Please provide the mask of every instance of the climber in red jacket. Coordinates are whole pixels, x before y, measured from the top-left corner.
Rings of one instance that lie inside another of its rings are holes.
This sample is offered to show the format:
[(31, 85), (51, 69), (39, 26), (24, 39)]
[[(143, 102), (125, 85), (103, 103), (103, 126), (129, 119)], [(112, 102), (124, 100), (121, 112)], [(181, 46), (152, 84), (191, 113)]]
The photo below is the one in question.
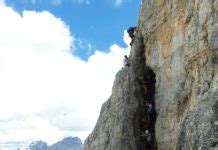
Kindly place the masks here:
[(150, 127), (150, 123), (146, 115), (143, 119), (143, 125), (144, 129), (148, 129)]

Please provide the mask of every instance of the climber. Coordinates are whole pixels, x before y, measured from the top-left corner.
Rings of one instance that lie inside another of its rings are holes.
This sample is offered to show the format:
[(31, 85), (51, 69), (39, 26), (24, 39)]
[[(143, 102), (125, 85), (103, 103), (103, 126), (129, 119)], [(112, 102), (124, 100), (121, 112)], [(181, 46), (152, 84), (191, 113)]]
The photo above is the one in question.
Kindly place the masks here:
[(130, 66), (130, 62), (128, 57), (127, 56), (127, 55), (124, 56), (123, 65), (129, 67)]
[(150, 115), (153, 109), (153, 105), (149, 102), (147, 102), (146, 107), (147, 113)]
[(139, 84), (143, 86), (144, 80), (143, 74), (142, 76), (140, 76), (137, 78), (139, 83)]
[(146, 112), (148, 120), (152, 125), (151, 113), (152, 115), (153, 110), (153, 106), (150, 102), (146, 101)]
[(151, 134), (148, 130), (145, 130), (145, 134), (144, 132), (141, 136), (145, 138), (146, 140), (146, 148), (147, 148), (151, 149), (152, 147), (152, 141), (151, 137), (152, 139)]
[(146, 131), (150, 126), (150, 123), (146, 115), (142, 120), (143, 122), (143, 126)]
[(142, 75), (138, 77), (138, 79), (140, 82), (141, 84), (144, 80), (144, 79), (143, 75)]
[(143, 83), (143, 87), (145, 94), (147, 94), (148, 88), (147, 84), (144, 82)]
[(144, 76), (139, 76), (138, 79), (139, 83), (140, 83), (144, 90), (145, 95), (146, 94), (148, 90), (148, 83), (145, 81)]
[(131, 47), (135, 39), (135, 35), (137, 30), (137, 27), (131, 27), (127, 29), (127, 31), (129, 35), (129, 37), (132, 39), (130, 45)]
[(156, 120), (156, 115), (154, 102), (153, 102), (150, 100), (146, 102), (146, 113), (148, 120), (150, 124), (150, 127), (149, 129), (152, 133), (155, 129), (154, 128)]

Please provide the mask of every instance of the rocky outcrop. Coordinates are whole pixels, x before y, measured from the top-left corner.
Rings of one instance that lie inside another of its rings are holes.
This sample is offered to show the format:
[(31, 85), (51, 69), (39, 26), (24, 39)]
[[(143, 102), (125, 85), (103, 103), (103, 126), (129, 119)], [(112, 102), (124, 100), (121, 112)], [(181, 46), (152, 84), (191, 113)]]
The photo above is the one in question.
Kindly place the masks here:
[(143, 0), (139, 16), (138, 31), (136, 39), (130, 51), (131, 66), (123, 68), (117, 75), (114, 84), (111, 97), (103, 106), (96, 126), (85, 142), (84, 150), (138, 150), (145, 149), (144, 143), (140, 137), (142, 130), (140, 125), (142, 117), (144, 113), (143, 92), (137, 78), (142, 75), (145, 71), (146, 66), (149, 66), (154, 72), (156, 76), (155, 99), (155, 105), (157, 116), (155, 127), (155, 137), (158, 149), (164, 149), (168, 150), (173, 149), (213, 149), (218, 148), (218, 88), (218, 1), (212, 0)]
[(29, 149), (32, 150), (82, 150), (82, 143), (80, 139), (76, 137), (72, 138), (74, 137), (68, 137), (50, 146), (48, 146), (46, 142), (41, 141), (37, 141), (30, 144)]
[(140, 140), (140, 131), (139, 127), (141, 119), (141, 116), (143, 112), (143, 98), (141, 90), (139, 84), (136, 80), (137, 75), (142, 73), (144, 65), (143, 51), (144, 47), (143, 47), (141, 35), (138, 33), (136, 36), (135, 45), (134, 43), (135, 51), (132, 57), (137, 58), (131, 61), (131, 67), (126, 67), (119, 71), (114, 82), (112, 90), (112, 95), (107, 102), (104, 103), (102, 107), (99, 119), (93, 132), (86, 140), (84, 147), (85, 150), (114, 150), (123, 149), (127, 150), (134, 149), (141, 149), (144, 144)]

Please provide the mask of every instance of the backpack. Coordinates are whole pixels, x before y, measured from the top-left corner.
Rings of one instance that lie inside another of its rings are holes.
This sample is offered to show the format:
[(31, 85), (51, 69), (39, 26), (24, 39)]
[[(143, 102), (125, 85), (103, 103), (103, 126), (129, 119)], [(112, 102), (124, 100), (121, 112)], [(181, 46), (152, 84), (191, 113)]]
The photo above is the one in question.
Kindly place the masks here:
[(129, 27), (127, 31), (129, 35), (132, 39), (134, 37), (134, 33), (136, 29), (136, 27), (130, 27), (130, 29)]

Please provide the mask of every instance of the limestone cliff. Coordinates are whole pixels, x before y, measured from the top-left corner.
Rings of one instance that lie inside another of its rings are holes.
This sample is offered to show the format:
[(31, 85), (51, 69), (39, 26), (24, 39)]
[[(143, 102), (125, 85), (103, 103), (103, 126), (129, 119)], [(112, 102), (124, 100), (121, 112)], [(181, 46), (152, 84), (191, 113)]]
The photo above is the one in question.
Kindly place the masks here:
[(218, 64), (218, 0), (143, 0), (139, 16), (138, 27), (138, 31), (130, 53), (131, 66), (123, 68), (117, 75), (114, 84), (111, 97), (103, 105), (96, 127), (86, 140), (84, 150), (140, 150), (145, 149), (145, 144), (140, 135), (142, 131), (141, 122), (145, 107), (143, 91), (137, 79), (145, 73), (148, 77), (150, 73), (146, 73), (147, 66), (152, 69), (155, 74), (156, 79), (155, 90), (155, 105), (157, 116), (155, 127), (155, 133), (153, 149), (164, 149), (168, 150), (173, 149), (218, 149)]

